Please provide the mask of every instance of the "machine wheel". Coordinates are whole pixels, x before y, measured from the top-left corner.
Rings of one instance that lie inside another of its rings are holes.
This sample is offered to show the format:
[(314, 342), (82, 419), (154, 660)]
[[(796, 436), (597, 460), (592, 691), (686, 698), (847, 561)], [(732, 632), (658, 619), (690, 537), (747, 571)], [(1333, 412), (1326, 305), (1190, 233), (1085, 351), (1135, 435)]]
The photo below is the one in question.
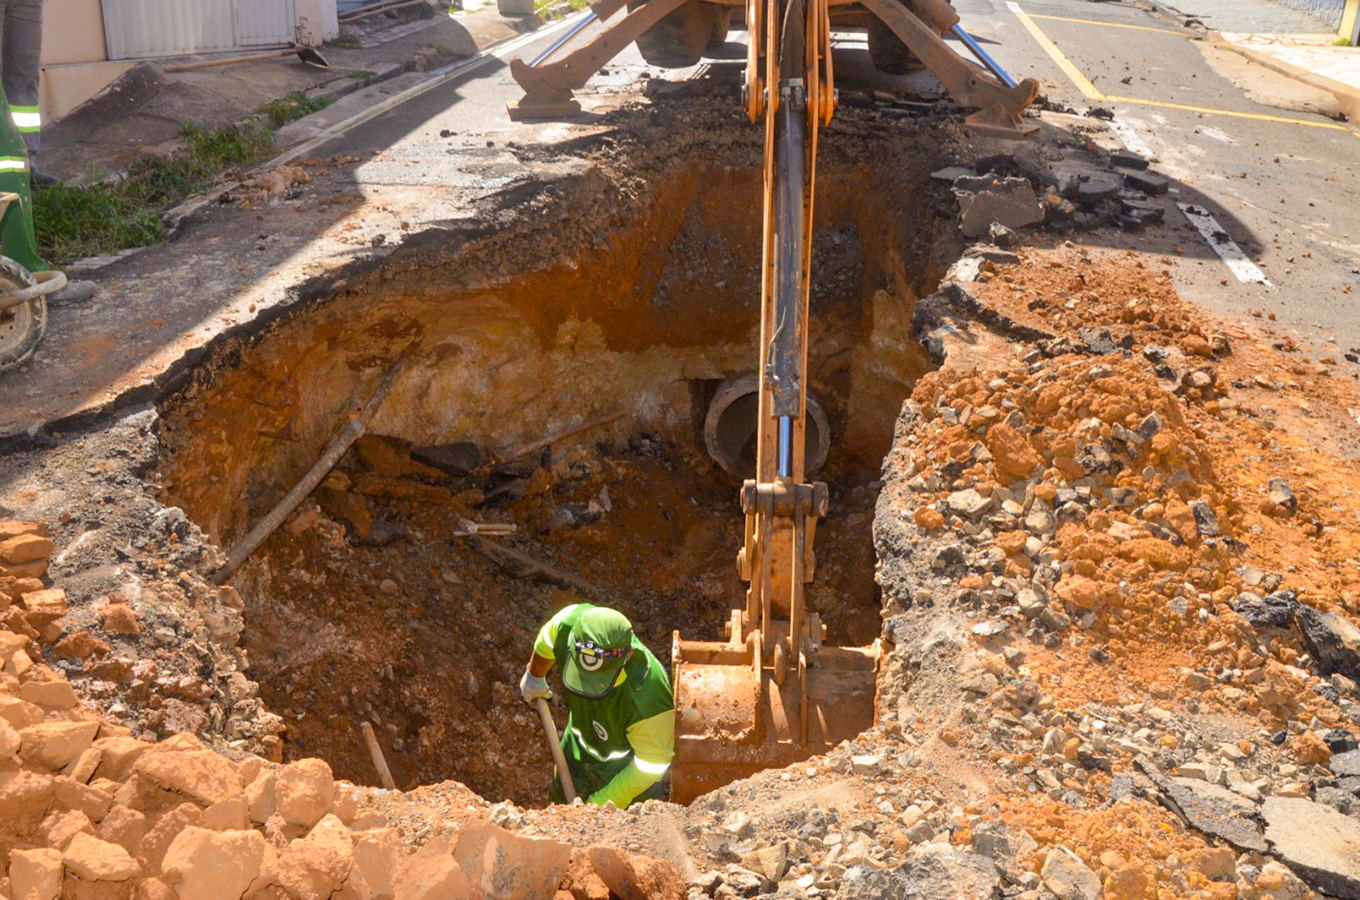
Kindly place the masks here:
[(717, 49), (726, 43), (733, 17), (733, 6), (719, 6), (717, 10), (708, 44), (708, 49)]
[(925, 67), (921, 62), (889, 27), (877, 18), (872, 18), (867, 28), (867, 37), (868, 51), (875, 68), (888, 74), (903, 75), (920, 70)]
[[(45, 297), (39, 297), (11, 309), (0, 313), (0, 372), (7, 371), (24, 363), (32, 356), (45, 333), (47, 325), (47, 305)], [(8, 258), (0, 257), (0, 294), (34, 285), (35, 281), (25, 268)]]
[[(667, 15), (637, 39), (636, 45), (647, 64), (665, 68), (682, 68), (697, 64), (716, 30), (720, 5), (694, 0), (690, 0)], [(636, 8), (639, 4), (630, 4), (630, 8)]]
[(888, 74), (903, 75), (926, 68), (916, 56), (889, 27), (870, 13), (870, 20), (867, 30), (868, 51), (875, 68)]

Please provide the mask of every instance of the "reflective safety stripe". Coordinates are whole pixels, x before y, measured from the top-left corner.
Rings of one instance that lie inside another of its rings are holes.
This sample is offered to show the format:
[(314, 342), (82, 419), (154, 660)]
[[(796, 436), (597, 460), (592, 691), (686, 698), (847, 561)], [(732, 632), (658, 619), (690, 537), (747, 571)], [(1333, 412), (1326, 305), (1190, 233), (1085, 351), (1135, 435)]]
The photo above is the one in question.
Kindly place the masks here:
[(0, 171), (27, 170), (28, 164), (26, 160), (22, 158), (12, 158), (0, 157)]
[(669, 767), (669, 763), (652, 763), (635, 757), (634, 762), (638, 769), (644, 773), (651, 775), (663, 775)]
[(40, 113), (36, 107), (11, 107), (11, 117), (15, 126), (22, 132), (27, 131), (36, 131), (40, 129), (41, 123)]
[(612, 760), (624, 758), (631, 754), (632, 750), (624, 750), (618, 751), (604, 755), (591, 746), (585, 739), (580, 730), (573, 725), (570, 730), (575, 736), (580, 746), (598, 760), (602, 762), (607, 762)]

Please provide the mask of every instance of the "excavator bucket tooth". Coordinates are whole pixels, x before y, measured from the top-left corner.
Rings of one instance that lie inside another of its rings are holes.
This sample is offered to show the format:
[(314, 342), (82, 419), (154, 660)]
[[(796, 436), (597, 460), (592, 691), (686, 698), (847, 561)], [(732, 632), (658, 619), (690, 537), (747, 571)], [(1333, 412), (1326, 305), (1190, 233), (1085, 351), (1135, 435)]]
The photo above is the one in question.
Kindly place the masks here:
[[(807, 697), (798, 690), (798, 679), (789, 674), (782, 689), (769, 666), (756, 670), (752, 644), (684, 641), (677, 636), (674, 643), (674, 685), (676, 708), (676, 753), (672, 768), (671, 801), (686, 804), (703, 794), (765, 769), (787, 766), (824, 752), (872, 727), (875, 719), (875, 690), (880, 646), (845, 648), (825, 646), (810, 655), (803, 677)], [(806, 716), (799, 714), (805, 702)]]

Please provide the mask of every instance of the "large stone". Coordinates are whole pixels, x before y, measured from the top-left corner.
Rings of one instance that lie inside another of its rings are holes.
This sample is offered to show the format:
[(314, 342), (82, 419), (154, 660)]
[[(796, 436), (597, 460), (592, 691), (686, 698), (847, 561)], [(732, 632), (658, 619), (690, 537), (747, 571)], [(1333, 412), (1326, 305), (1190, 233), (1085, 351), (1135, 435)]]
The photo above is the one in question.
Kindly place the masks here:
[(336, 795), (332, 769), (321, 759), (307, 758), (290, 763), (278, 772), (275, 788), (277, 810), (289, 824), (309, 829), (331, 810)]
[[(16, 730), (40, 722), (44, 719), (45, 714), (41, 707), (18, 698), (0, 694), (0, 719), (9, 723)], [(0, 632), (0, 638), (6, 633)]]
[(11, 890), (16, 900), (58, 900), (61, 894), (63, 878), (62, 853), (58, 850), (50, 848), (15, 850), (10, 855), (9, 872)]
[(50, 539), (34, 534), (22, 534), (5, 539), (0, 540), (0, 560), (12, 564), (28, 563), (37, 560), (46, 559), (55, 547)]
[(1272, 846), (1275, 854), (1312, 887), (1322, 893), (1345, 900), (1360, 900), (1360, 823), (1327, 806), (1298, 798), (1268, 797), (1260, 810), (1266, 823), (1265, 836)]
[(0, 718), (0, 761), (8, 759), (18, 752), (22, 742), (20, 735), (6, 720)]
[(130, 773), (132, 767), (141, 756), (154, 745), (128, 737), (102, 737), (93, 744), (101, 753), (100, 763), (95, 773), (96, 777), (107, 778), (114, 781), (124, 781)]
[(396, 878), (402, 856), (402, 844), (399, 833), (394, 828), (378, 828), (363, 831), (354, 835), (353, 862), (362, 873), (371, 891), (373, 900), (393, 900)]
[[(143, 753), (132, 768), (132, 774), (148, 787), (190, 800), (202, 808), (242, 795), (245, 789), (240, 776), (231, 760), (209, 750), (173, 751), (157, 747), (151, 752)], [(153, 801), (145, 789), (141, 792), (143, 803)]]
[(550, 900), (570, 865), (571, 849), (568, 844), (544, 838), (535, 838), (514, 834), (488, 822), (472, 822), (462, 828), (454, 839), (453, 858), (472, 886), (490, 900), (533, 900), (539, 898)]
[(264, 824), (277, 810), (276, 789), (277, 777), (276, 772), (269, 770), (262, 770), (247, 784), (245, 795), (251, 821), (256, 824)]
[(22, 772), (0, 785), (0, 841), (7, 837), (17, 837), (31, 834), (44, 819), (52, 805), (55, 794), (55, 780), (50, 776), (26, 771)]
[(1049, 851), (1042, 866), (1041, 875), (1046, 887), (1061, 900), (1099, 900), (1102, 892), (1102, 881), (1085, 863), (1066, 847), (1059, 846)]
[(954, 513), (971, 518), (977, 518), (989, 510), (992, 503), (991, 499), (982, 496), (977, 490), (970, 488), (951, 493), (946, 500), (948, 506)]
[(1345, 616), (1339, 612), (1324, 613), (1310, 607), (1300, 606), (1295, 615), (1308, 649), (1324, 673), (1329, 674), (1339, 673), (1353, 678), (1360, 675), (1360, 629)]
[(1294, 597), (1292, 591), (1283, 591), (1262, 597), (1249, 593), (1242, 593), (1232, 605), (1234, 610), (1256, 628), (1271, 627), (1287, 627), (1293, 623), (1300, 605)]
[(97, 834), (101, 839), (121, 845), (132, 855), (140, 857), (142, 841), (147, 832), (147, 821), (144, 814), (124, 806), (114, 806), (99, 824)]
[(396, 880), (394, 891), (394, 900), (480, 900), (480, 893), (475, 893), (463, 872), (449, 851), (449, 844), (436, 838), (427, 843), (406, 859)]
[(64, 617), (69, 610), (64, 589), (52, 588), (32, 592), (25, 594), (23, 600), (27, 611), (23, 617), (32, 626), (36, 628)]
[(351, 861), (348, 851), (335, 840), (335, 835), (328, 830), (322, 834), (292, 841), (285, 852), (279, 857), (275, 882), (289, 897), (298, 900), (328, 900), (345, 882), (350, 875)]
[(166, 853), (162, 864), (163, 880), (176, 890), (179, 900), (238, 900), (260, 873), (265, 856), (265, 840), (259, 832), (252, 830), (230, 831), (214, 831), (190, 825), (178, 834)]
[(966, 237), (977, 237), (989, 234), (993, 221), (1014, 229), (1043, 222), (1043, 209), (1031, 184), (1024, 178), (981, 176), (974, 178), (962, 178), (955, 182), (954, 189), (960, 208), (960, 228)]
[(741, 856), (740, 863), (743, 867), (762, 875), (771, 881), (777, 883), (782, 879), (788, 868), (789, 859), (788, 848), (784, 842), (780, 842), (771, 846), (751, 851)]
[(88, 882), (125, 882), (138, 876), (141, 872), (140, 866), (121, 845), (102, 840), (84, 832), (78, 832), (72, 838), (63, 855), (63, 863), (66, 871)]
[(164, 858), (169, 848), (181, 832), (190, 827), (202, 828), (203, 824), (201, 811), (195, 804), (186, 802), (162, 815), (145, 835), (141, 843), (139, 857), (145, 871), (152, 876), (160, 873)]
[(1354, 750), (1333, 755), (1329, 761), (1330, 770), (1338, 777), (1360, 777), (1360, 750)]
[(609, 847), (592, 847), (584, 853), (590, 867), (608, 889), (610, 895), (629, 900), (682, 900), (686, 895), (685, 884), (679, 873), (670, 863), (649, 857), (631, 854)]
[(48, 710), (64, 711), (73, 709), (79, 705), (79, 699), (69, 681), (62, 677), (31, 678), (20, 685), (19, 698)]
[(1020, 432), (1004, 423), (998, 423), (988, 430), (986, 438), (987, 447), (993, 455), (996, 468), (1005, 474), (1015, 478), (1026, 477), (1043, 461), (1028, 441)]
[(22, 745), (19, 752), (21, 757), (32, 766), (50, 771), (59, 770), (78, 759), (84, 751), (90, 747), (101, 725), (96, 721), (83, 722), (44, 722), (26, 727), (20, 731)]

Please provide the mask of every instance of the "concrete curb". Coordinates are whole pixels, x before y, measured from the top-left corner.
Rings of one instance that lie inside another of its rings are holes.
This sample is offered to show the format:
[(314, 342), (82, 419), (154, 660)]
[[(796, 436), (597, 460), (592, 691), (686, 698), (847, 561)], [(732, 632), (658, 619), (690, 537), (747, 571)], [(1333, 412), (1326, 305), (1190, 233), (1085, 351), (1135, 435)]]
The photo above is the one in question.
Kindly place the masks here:
[(1223, 39), (1218, 31), (1209, 32), (1208, 39), (1216, 45), (1233, 51), (1253, 62), (1305, 84), (1330, 93), (1336, 97), (1342, 111), (1352, 123), (1360, 120), (1360, 88), (1331, 79), (1282, 61), (1264, 52), (1238, 45)]

